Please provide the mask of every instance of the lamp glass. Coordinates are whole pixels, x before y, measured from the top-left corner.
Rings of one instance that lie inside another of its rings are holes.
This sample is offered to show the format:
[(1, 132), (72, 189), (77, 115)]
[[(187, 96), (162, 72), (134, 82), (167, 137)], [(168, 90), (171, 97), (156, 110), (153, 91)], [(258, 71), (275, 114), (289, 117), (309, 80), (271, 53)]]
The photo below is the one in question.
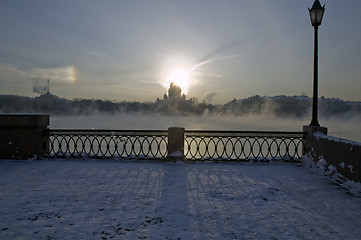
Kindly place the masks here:
[(323, 7), (318, 3), (319, 4), (314, 4), (312, 8), (310, 9), (309, 10), (312, 26), (317, 26), (321, 25), (321, 24), (325, 9), (323, 5)]

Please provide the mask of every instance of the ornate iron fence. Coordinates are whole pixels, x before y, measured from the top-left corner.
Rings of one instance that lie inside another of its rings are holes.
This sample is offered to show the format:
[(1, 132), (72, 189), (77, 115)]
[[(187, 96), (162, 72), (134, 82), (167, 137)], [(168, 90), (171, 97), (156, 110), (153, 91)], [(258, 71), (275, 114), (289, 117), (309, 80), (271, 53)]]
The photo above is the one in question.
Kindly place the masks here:
[(140, 130), (61, 130), (50, 130), (44, 134), (46, 135), (44, 145), (47, 153), (47, 157), (81, 157), (106, 158), (117, 157), (127, 159), (165, 159), (167, 155), (167, 131), (155, 130), (152, 131)]
[[(251, 161), (274, 160), (285, 160), (296, 161), (300, 159), (303, 150), (305, 133), (301, 132), (242, 131), (202, 131), (186, 130), (184, 141), (184, 155), (186, 160), (191, 160), (202, 161), (206, 160), (217, 161)], [(140, 159), (166, 159), (168, 154), (168, 130), (63, 130), (46, 130), (44, 140), (44, 147), (46, 151), (46, 157), (80, 157), (103, 158)]]
[(185, 131), (185, 157), (189, 160), (230, 160), (234, 161), (269, 160), (291, 160), (289, 161), (299, 160), (302, 155), (305, 132), (286, 132), (256, 131)]

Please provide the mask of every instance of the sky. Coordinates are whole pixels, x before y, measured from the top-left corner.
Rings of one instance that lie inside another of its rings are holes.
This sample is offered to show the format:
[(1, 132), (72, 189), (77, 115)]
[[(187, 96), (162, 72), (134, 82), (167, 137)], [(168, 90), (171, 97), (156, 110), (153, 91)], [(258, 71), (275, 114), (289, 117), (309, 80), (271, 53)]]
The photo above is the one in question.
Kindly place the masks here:
[[(213, 103), (225, 103), (235, 98), (244, 98), (255, 95), (267, 96), (282, 95), (312, 95), (314, 30), (311, 25), (308, 11), (314, 0), (177, 0), (152, 0), (148, 1), (132, 0), (111, 0), (97, 1), (65, 0), (59, 1), (37, 0), (2, 0), (0, 11), (0, 94), (12, 94), (35, 97), (47, 90), (47, 79), (49, 79), (51, 93), (64, 98), (90, 98), (120, 101), (154, 101), (157, 97), (162, 98), (171, 81), (178, 81), (188, 98), (195, 97), (200, 101), (206, 99)], [(361, 101), (361, 76), (360, 59), (361, 53), (360, 0), (321, 0), (321, 4), (326, 6), (324, 18), (319, 30), (319, 96), (357, 101)]]

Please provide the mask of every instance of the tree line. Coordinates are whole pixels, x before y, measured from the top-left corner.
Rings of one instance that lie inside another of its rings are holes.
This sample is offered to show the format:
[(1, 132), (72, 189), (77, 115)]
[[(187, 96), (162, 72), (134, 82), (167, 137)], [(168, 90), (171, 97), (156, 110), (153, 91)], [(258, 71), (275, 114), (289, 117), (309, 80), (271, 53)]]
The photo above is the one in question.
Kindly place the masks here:
[[(134, 113), (153, 114), (158, 113), (166, 115), (232, 115), (241, 116), (249, 114), (273, 114), (277, 116), (289, 116), (302, 117), (310, 115), (312, 104), (312, 99), (305, 96), (285, 96), (263, 97), (258, 95), (242, 99), (234, 99), (224, 104), (213, 104), (205, 102), (200, 103), (190, 100), (169, 101), (157, 99), (153, 102), (122, 101), (115, 101), (96, 99), (82, 99), (78, 98), (71, 100), (57, 97), (49, 93), (36, 98), (13, 95), (0, 95), (0, 113), (39, 113), (57, 115), (88, 115), (98, 113), (103, 114)], [(323, 97), (319, 99), (319, 111), (321, 115), (329, 116), (346, 114), (350, 113), (354, 114), (361, 113), (361, 102), (344, 101), (340, 99), (328, 98)]]

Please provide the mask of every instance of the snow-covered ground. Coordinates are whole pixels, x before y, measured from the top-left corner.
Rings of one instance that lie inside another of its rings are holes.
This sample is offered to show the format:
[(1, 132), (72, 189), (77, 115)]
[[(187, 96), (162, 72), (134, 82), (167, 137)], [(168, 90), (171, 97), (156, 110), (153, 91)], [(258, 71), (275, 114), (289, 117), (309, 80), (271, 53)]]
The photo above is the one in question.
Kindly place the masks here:
[(361, 198), (351, 195), (328, 178), (317, 174), (308, 168), (286, 163), (209, 163), (174, 164), (157, 162), (126, 162), (103, 160), (44, 160), (40, 161), (0, 161), (0, 239), (361, 239)]

